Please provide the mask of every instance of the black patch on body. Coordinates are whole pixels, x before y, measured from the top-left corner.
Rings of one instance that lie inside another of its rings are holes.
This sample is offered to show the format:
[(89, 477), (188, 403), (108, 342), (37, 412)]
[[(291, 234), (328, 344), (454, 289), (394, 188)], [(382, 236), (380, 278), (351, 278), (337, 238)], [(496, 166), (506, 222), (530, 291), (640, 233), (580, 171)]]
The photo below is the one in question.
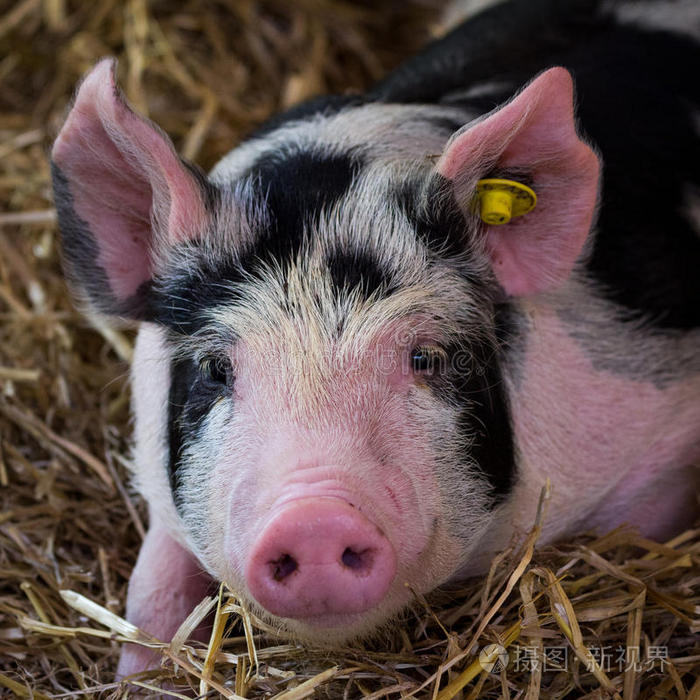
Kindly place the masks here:
[(514, 70), (527, 74), (527, 81), (536, 74), (527, 67), (521, 68), (521, 63), (538, 58), (546, 66), (555, 65), (547, 59), (553, 50), (569, 47), (573, 41), (587, 40), (586, 30), (595, 26), (597, 9), (601, 0), (512, 0), (490, 8), (459, 25), (442, 38), (428, 45), (425, 50), (403, 63), (369, 91), (368, 97), (381, 102), (414, 103), (440, 103), (452, 92), (465, 90), (477, 83), (507, 80), (512, 82)]
[(176, 506), (179, 506), (179, 494), (181, 485), (181, 461), (183, 448), (197, 441), (204, 421), (214, 404), (227, 393), (230, 395), (230, 388), (207, 379), (202, 373), (196, 362), (190, 358), (173, 358), (170, 367), (170, 385), (168, 407), (168, 445), (169, 449), (168, 468), (168, 475)]
[[(459, 119), (453, 115), (446, 114), (442, 115), (435, 115), (427, 117), (422, 117), (421, 121), (427, 124), (435, 130), (447, 132), (448, 137), (454, 132), (456, 132), (464, 126), (465, 122), (464, 118)], [(440, 154), (435, 154), (433, 155), (437, 156)]]
[[(700, 73), (700, 47), (691, 37), (620, 24), (600, 11), (600, 0), (513, 0), (489, 9), (461, 25), (396, 70), (368, 93), (378, 101), (412, 103), (443, 103), (487, 113), (512, 96), (515, 91), (549, 66), (562, 65), (571, 72), (576, 83), (578, 114), (585, 134), (601, 153), (604, 162), (602, 199), (593, 250), (587, 265), (591, 277), (599, 283), (602, 295), (622, 308), (630, 320), (644, 319), (657, 328), (687, 329), (700, 327), (700, 239), (685, 209), (688, 186), (700, 187), (700, 142), (692, 111), (700, 109), (700, 82), (693, 77)], [(504, 83), (503, 91), (462, 99), (457, 96), (472, 86), (486, 82)]]
[[(700, 81), (688, 77), (700, 74), (700, 48), (689, 41), (662, 34), (645, 35), (629, 31), (614, 49), (615, 70), (611, 81), (595, 81), (607, 65), (606, 56), (599, 56), (595, 66), (576, 72), (579, 95), (579, 115), (587, 131), (603, 154), (603, 196), (594, 248), (589, 263), (589, 271), (603, 286), (603, 295), (626, 309), (630, 319), (646, 318), (658, 328), (687, 329), (700, 327), (700, 238), (686, 210), (689, 185), (700, 189), (700, 137), (691, 108), (700, 109)], [(624, 91), (614, 84), (614, 80), (624, 81)], [(686, 66), (680, 74), (673, 66)]]

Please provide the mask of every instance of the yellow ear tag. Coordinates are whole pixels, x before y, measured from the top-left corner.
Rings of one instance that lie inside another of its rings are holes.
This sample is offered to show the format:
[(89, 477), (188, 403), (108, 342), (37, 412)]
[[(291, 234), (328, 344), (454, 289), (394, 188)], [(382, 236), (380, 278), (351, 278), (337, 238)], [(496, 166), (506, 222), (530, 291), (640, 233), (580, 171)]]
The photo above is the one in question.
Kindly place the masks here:
[(506, 179), (491, 178), (479, 180), (476, 189), (476, 195), (474, 205), (479, 207), (480, 218), (488, 225), (498, 225), (507, 224), (513, 218), (524, 215), (533, 210), (537, 202), (537, 196), (531, 188), (519, 182)]

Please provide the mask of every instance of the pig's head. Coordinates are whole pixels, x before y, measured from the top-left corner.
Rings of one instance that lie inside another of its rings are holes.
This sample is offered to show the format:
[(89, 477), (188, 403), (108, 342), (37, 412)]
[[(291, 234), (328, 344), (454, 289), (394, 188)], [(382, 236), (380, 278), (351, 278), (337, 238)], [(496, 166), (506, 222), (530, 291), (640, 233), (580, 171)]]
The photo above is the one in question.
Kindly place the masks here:
[[(570, 76), (562, 69), (547, 70), (504, 107), (463, 127), (465, 113), (455, 109), (375, 104), (355, 105), (289, 121), (251, 138), (221, 162), (209, 179), (178, 157), (166, 135), (129, 108), (115, 84), (113, 62), (103, 60), (86, 78), (51, 154), (66, 270), (73, 286), (95, 312), (142, 322), (133, 369), (136, 481), (156, 517), (190, 548), (213, 576), (226, 582), (264, 615), (301, 637), (322, 641), (366, 634), (406, 605), (413, 589), (424, 593), (468, 569), (476, 548), (495, 517), (507, 517), (517, 476), (516, 450), (509, 420), (509, 382), (499, 339), (509, 298), (556, 289), (570, 274), (591, 226), (597, 193), (598, 159), (575, 133)], [(484, 226), (470, 205), (477, 180), (493, 174), (517, 176), (535, 188), (540, 201), (534, 212), (502, 228)]]

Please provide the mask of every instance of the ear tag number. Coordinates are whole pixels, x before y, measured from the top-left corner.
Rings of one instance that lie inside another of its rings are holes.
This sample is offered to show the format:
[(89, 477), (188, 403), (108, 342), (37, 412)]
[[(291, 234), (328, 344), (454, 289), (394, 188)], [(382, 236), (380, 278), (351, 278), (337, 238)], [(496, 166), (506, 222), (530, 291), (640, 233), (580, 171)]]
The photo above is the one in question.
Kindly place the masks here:
[(474, 202), (474, 207), (479, 209), (480, 218), (488, 225), (500, 225), (509, 223), (512, 218), (524, 215), (533, 210), (537, 202), (537, 197), (534, 191), (529, 187), (516, 181), (505, 179), (490, 178), (478, 180)]

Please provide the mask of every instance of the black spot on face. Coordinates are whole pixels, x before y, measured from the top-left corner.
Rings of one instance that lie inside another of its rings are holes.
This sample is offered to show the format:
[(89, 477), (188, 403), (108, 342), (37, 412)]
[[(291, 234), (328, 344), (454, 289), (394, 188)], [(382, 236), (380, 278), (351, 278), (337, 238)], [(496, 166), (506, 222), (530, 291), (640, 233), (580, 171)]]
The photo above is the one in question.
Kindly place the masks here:
[(377, 261), (369, 253), (344, 251), (336, 250), (329, 258), (327, 263), (333, 284), (339, 290), (348, 290), (359, 289), (365, 299), (378, 292), (388, 296), (394, 289), (389, 279), (389, 273), (381, 268)]
[(433, 253), (441, 257), (464, 258), (468, 251), (467, 221), (458, 206), (455, 198), (447, 194), (452, 192), (451, 182), (438, 175), (433, 175), (426, 184), (425, 180), (415, 181), (408, 180), (394, 192), (395, 204), (404, 214), (420, 239)]
[(495, 353), (480, 356), (471, 376), (455, 384), (455, 390), (472, 405), (463, 411), (461, 420), (464, 426), (476, 436), (472, 449), (472, 455), (492, 486), (498, 503), (509, 493), (513, 485), (515, 472), (514, 440), (508, 401), (501, 371)]
[[(439, 371), (424, 374), (424, 381), (436, 394), (460, 409), (459, 429), (471, 443), (469, 458), (475, 461), (491, 486), (495, 505), (503, 500), (511, 490), (515, 475), (514, 440), (507, 397), (502, 375), (498, 350), (496, 346), (478, 345), (466, 352), (463, 348), (445, 348), (444, 372), (441, 361)], [(480, 267), (474, 264), (472, 242), (469, 236), (468, 223), (453, 196), (445, 194), (451, 191), (450, 182), (434, 174), (427, 183), (406, 182), (403, 189), (396, 192), (396, 203), (404, 212), (419, 238), (432, 253), (437, 265), (447, 264), (463, 278), (482, 301), (477, 303), (492, 304), (497, 290), (490, 280), (482, 278), (476, 271)], [(513, 324), (505, 323), (506, 312), (502, 310), (497, 316), (497, 347), (508, 346), (513, 339)]]
[(243, 279), (244, 269), (234, 261), (228, 259), (217, 261), (195, 253), (188, 264), (172, 269), (154, 283), (150, 303), (150, 317), (154, 321), (181, 335), (191, 335), (202, 329), (207, 324), (207, 313), (217, 306), (235, 300), (235, 293), (231, 284), (241, 283)]
[(507, 370), (509, 376), (516, 386), (519, 386), (525, 362), (529, 329), (526, 316), (516, 310), (511, 303), (504, 302), (495, 305), (495, 331), (502, 361), (502, 367)]
[[(188, 256), (191, 262), (188, 266), (173, 270), (155, 283), (150, 310), (153, 319), (181, 334), (192, 334), (204, 325), (206, 312), (219, 304), (234, 302), (236, 298), (234, 287), (239, 288), (249, 276), (257, 276), (261, 268), (270, 265), (285, 267), (300, 251), (306, 231), (312, 233), (314, 223), (324, 211), (329, 211), (348, 191), (362, 166), (362, 160), (353, 153), (334, 154), (305, 152), (291, 154), (282, 152), (270, 153), (259, 159), (246, 176), (251, 182), (253, 195), (267, 210), (269, 223), (263, 230), (259, 230), (254, 244), (237, 256), (217, 260), (205, 255), (198, 255), (196, 242), (188, 244), (193, 255)], [(368, 262), (359, 259), (347, 267), (347, 283), (352, 282), (354, 274), (362, 276), (361, 285), (370, 291), (379, 285), (381, 274)], [(339, 255), (332, 264), (338, 282), (343, 283), (343, 266), (348, 260), (342, 261)]]
[(182, 452), (185, 447), (194, 443), (199, 439), (204, 420), (215, 403), (223, 397), (231, 394), (231, 381), (221, 382), (209, 372), (205, 371), (191, 358), (174, 358), (171, 363), (170, 374), (170, 385), (168, 409), (168, 440), (169, 450), (168, 475), (176, 506), (180, 503), (178, 495), (181, 485)]
[(483, 345), (468, 349), (446, 348), (447, 359), (444, 370), (424, 379), (437, 398), (442, 398), (459, 409), (458, 429), (471, 444), (469, 457), (475, 462), (491, 487), (495, 505), (501, 502), (511, 490), (515, 476), (514, 440), (508, 401), (496, 349)]
[(263, 155), (255, 164), (248, 173), (255, 195), (264, 201), (270, 218), (270, 224), (266, 230), (260, 231), (254, 249), (248, 252), (248, 257), (263, 260), (273, 259), (285, 261), (294, 258), (300, 249), (305, 229), (313, 224), (323, 211), (328, 211), (348, 192), (362, 165), (362, 160), (357, 154), (346, 152), (337, 154), (307, 151), (301, 151), (294, 153), (274, 152)]

